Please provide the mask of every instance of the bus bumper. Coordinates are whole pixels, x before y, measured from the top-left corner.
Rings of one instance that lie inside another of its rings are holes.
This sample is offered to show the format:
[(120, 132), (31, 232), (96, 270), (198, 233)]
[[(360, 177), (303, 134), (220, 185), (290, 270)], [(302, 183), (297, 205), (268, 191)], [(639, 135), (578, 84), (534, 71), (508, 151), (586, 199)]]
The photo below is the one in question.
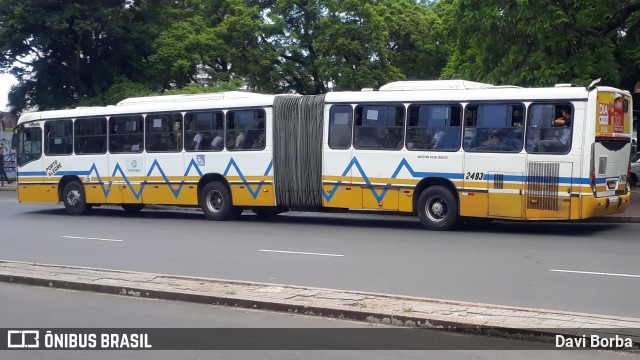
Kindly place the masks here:
[(585, 219), (599, 216), (619, 214), (625, 212), (629, 204), (631, 197), (631, 192), (626, 193), (628, 194), (604, 197), (584, 196), (581, 199), (581, 213), (579, 219)]

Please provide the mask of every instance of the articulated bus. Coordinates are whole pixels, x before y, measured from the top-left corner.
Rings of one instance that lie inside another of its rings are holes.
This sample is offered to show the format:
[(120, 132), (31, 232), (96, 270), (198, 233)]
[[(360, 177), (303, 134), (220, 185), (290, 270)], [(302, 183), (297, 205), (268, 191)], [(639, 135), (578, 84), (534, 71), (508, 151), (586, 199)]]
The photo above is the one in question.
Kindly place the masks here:
[(586, 88), (560, 84), (551, 88), (524, 88), (494, 85), (458, 80), (393, 82), (375, 91), (337, 92), (311, 96), (260, 94), (240, 91), (221, 93), (130, 98), (112, 106), (26, 113), (20, 117), (13, 141), (18, 163), (18, 201), (62, 203), (69, 214), (82, 215), (95, 206), (114, 203), (133, 213), (148, 204), (200, 207), (209, 220), (233, 219), (249, 208), (262, 217), (290, 210), (365, 210), (416, 214), (426, 229), (449, 230), (462, 218), (529, 220), (574, 220), (624, 212), (630, 199), (629, 174), (633, 109), (629, 91), (592, 85)]

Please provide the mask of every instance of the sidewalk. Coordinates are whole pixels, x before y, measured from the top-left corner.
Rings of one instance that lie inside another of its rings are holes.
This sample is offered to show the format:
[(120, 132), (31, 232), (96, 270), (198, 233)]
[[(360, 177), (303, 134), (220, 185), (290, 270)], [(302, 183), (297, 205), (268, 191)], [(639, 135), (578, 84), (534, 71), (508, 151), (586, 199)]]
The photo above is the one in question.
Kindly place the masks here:
[[(612, 338), (618, 336), (632, 339), (635, 352), (640, 348), (640, 318), (630, 318), (614, 316), (496, 305), (362, 292), (203, 278), (55, 265), (25, 263), (0, 260), (0, 281), (6, 282), (139, 297), (184, 301), (321, 316), (411, 327), (431, 328), (549, 342), (555, 341), (555, 334), (578, 337), (596, 335)], [(640, 222), (640, 188), (634, 188), (629, 209), (623, 214), (590, 219), (589, 222)], [(13, 183), (0, 189), (15, 191), (17, 184)]]
[(494, 335), (549, 342), (554, 342), (556, 334), (580, 337), (594, 335), (611, 338), (617, 336), (631, 339), (636, 351), (640, 345), (640, 318), (633, 318), (485, 304), (362, 292), (251, 282), (225, 280), (79, 267), (25, 263), (0, 260), (0, 281), (15, 283), (128, 296), (174, 300), (294, 313), (411, 327), (428, 328), (488, 335)]
[(10, 184), (9, 184), (6, 182), (4, 182), (4, 186), (0, 185), (0, 191), (16, 191), (17, 186), (17, 182), (15, 181), (14, 181)]

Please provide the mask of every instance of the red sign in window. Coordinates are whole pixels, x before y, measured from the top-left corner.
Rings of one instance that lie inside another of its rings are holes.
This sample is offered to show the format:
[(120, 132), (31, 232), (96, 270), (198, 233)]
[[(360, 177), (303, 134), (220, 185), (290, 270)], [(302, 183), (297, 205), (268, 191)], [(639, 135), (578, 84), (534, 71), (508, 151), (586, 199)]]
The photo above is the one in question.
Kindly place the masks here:
[(623, 104), (624, 98), (620, 98), (615, 100), (613, 108), (613, 115), (614, 133), (624, 133), (624, 117)]

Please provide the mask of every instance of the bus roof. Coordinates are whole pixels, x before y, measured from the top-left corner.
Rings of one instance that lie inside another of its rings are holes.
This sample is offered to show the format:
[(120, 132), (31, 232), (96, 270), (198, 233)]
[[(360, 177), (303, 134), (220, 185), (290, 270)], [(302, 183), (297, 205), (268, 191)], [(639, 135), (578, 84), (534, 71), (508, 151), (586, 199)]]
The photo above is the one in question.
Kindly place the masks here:
[[(404, 91), (421, 90), (442, 90), (465, 89), (493, 88), (497, 86), (486, 83), (475, 82), (464, 80), (424, 80), (422, 81), (398, 81), (389, 83), (380, 87), (378, 91), (396, 91), (400, 90)], [(508, 87), (514, 87), (513, 85)]]
[(207, 93), (197, 94), (184, 94), (174, 95), (154, 96), (127, 98), (117, 103), (117, 106), (130, 105), (149, 103), (184, 102), (197, 101), (207, 101), (229, 99), (249, 99), (247, 98), (256, 99), (266, 96), (258, 93), (239, 91), (230, 91), (228, 92)]
[(325, 101), (329, 103), (362, 102), (395, 102), (454, 101), (458, 102), (481, 101), (517, 101), (540, 100), (586, 100), (589, 93), (584, 87), (546, 88), (527, 88), (495, 86), (487, 88), (456, 89), (418, 90), (413, 91), (401, 90), (393, 90), (358, 92), (331, 92), (326, 95)]
[(116, 105), (111, 105), (104, 107), (82, 107), (70, 109), (26, 113), (20, 116), (18, 123), (47, 119), (84, 117), (114, 115), (122, 115), (140, 113), (197, 110), (215, 109), (220, 108), (229, 109), (253, 106), (258, 107), (272, 106), (274, 95), (267, 95), (245, 92), (228, 92), (226, 93), (216, 93), (185, 95), (174, 95), (145, 97), (125, 99)]
[[(397, 102), (438, 102), (503, 101), (586, 100), (590, 92), (584, 87), (566, 87), (524, 88), (512, 86), (499, 86), (462, 80), (437, 80), (435, 81), (407, 81), (395, 82), (385, 85), (377, 91), (328, 92), (325, 98), (325, 103)], [(275, 95), (268, 95), (250, 92), (232, 91), (228, 92), (181, 95), (174, 95), (128, 98), (116, 104), (104, 107), (89, 107), (26, 113), (21, 116), (18, 123), (46, 119), (69, 118), (157, 112), (258, 107), (268, 107), (273, 105)], [(629, 95), (628, 91), (603, 86), (595, 88), (599, 91), (617, 92)]]

